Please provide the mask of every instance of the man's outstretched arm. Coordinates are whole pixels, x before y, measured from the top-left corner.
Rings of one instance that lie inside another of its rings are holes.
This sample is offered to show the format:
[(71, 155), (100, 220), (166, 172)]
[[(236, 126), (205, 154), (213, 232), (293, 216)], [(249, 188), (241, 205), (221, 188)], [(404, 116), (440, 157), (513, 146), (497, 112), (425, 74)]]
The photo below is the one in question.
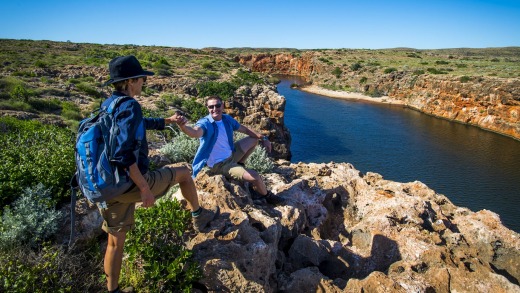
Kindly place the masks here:
[(184, 133), (190, 137), (195, 138), (200, 138), (203, 134), (204, 132), (202, 128), (196, 126), (194, 127), (187, 125), (188, 120), (187, 119), (187, 118), (183, 116), (178, 122), (176, 122), (179, 127)]

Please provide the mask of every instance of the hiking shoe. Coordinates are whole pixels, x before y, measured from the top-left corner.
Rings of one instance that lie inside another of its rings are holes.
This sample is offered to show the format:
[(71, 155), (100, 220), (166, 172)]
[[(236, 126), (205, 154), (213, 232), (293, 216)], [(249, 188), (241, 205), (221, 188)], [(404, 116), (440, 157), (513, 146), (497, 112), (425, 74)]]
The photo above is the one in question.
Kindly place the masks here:
[(259, 193), (254, 189), (252, 184), (249, 184), (248, 188), (250, 193), (251, 197), (252, 200), (256, 200), (265, 198), (265, 196)]
[(267, 195), (265, 196), (266, 202), (272, 205), (285, 205), (286, 202), (285, 199), (279, 196), (272, 193), (273, 192), (268, 191)]
[(193, 226), (195, 231), (198, 232), (203, 231), (209, 223), (217, 217), (219, 213), (219, 209), (217, 206), (215, 210), (209, 210), (201, 207), (202, 211), (201, 212), (198, 216), (194, 217), (192, 217)]

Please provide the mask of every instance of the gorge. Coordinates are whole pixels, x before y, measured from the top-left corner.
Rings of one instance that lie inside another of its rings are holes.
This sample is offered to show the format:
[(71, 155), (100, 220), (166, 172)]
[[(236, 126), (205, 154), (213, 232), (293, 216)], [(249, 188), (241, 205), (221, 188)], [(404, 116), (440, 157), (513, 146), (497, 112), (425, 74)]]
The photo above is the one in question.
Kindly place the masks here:
[[(352, 66), (341, 69), (341, 77), (336, 77), (338, 83), (346, 84), (353, 91), (367, 94), (388, 96), (402, 101), (406, 106), (428, 114), (454, 121), (473, 125), (511, 137), (515, 139), (520, 139), (520, 78), (501, 78), (480, 76), (470, 77), (466, 76), (462, 77), (427, 74), (415, 71), (393, 71), (386, 73), (371, 72), (356, 70)], [(334, 79), (333, 74), (333, 66), (322, 61), (319, 54), (311, 51), (302, 53), (299, 57), (288, 53), (272, 54), (238, 55), (235, 60), (257, 72), (263, 72), (271, 74), (298, 75), (306, 79), (309, 83), (318, 85), (326, 80)]]

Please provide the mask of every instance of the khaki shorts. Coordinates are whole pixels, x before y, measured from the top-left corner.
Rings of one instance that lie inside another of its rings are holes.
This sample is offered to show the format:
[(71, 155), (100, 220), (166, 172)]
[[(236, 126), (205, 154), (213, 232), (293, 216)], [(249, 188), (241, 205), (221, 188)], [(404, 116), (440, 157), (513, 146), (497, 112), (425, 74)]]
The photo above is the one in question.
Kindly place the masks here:
[[(102, 228), (106, 233), (121, 232), (127, 232), (133, 228), (135, 221), (134, 217), (135, 205), (137, 202), (141, 202), (140, 190), (135, 186), (127, 192), (117, 197), (106, 202), (106, 208), (99, 207), (100, 212), (104, 220), (103, 223)], [(158, 198), (166, 194), (170, 187), (176, 184), (176, 172), (174, 167), (166, 166), (159, 169), (147, 173), (143, 175), (155, 197)]]
[(210, 174), (223, 174), (226, 178), (230, 179), (230, 178), (241, 181), (243, 180), (243, 175), (246, 171), (244, 167), (236, 163), (240, 160), (240, 159), (244, 157), (245, 153), (240, 147), (241, 146), (237, 143), (234, 144), (235, 149), (230, 157), (214, 165), (210, 170)]

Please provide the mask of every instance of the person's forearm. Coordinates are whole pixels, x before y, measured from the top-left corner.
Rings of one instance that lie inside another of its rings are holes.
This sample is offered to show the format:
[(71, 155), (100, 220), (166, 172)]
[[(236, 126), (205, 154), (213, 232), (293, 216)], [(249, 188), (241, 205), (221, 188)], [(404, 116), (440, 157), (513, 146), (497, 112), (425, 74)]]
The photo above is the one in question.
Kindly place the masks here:
[(192, 127), (185, 124), (183, 125), (179, 125), (179, 127), (184, 133), (190, 137), (194, 138), (198, 138), (201, 136), (200, 129), (196, 129)]
[(132, 179), (133, 183), (134, 182), (141, 192), (149, 190), (149, 186), (146, 180), (141, 173), (136, 162), (129, 167), (130, 178)]

